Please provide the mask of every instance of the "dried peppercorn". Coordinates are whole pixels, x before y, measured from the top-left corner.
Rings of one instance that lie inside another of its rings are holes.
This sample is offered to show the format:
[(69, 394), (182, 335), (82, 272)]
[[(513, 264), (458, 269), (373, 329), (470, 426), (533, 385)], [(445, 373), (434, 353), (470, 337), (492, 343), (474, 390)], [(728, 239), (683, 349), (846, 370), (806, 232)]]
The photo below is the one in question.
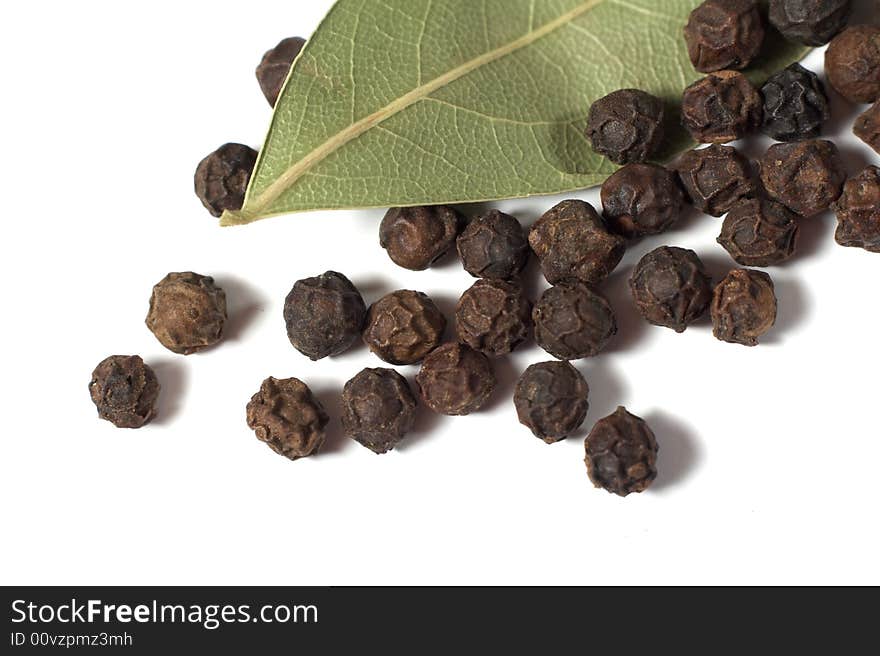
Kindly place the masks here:
[(607, 179), (601, 189), (604, 219), (611, 231), (631, 239), (660, 233), (670, 228), (680, 217), (684, 204), (684, 196), (674, 173), (660, 166), (649, 164), (627, 164)]
[(528, 262), (529, 250), (525, 230), (516, 218), (496, 210), (493, 210), (472, 220), (457, 239), (457, 249), (465, 270), (473, 276), (479, 278), (510, 279), (520, 274)]
[(463, 344), (448, 343), (431, 352), (424, 360), (421, 369), (416, 378), (425, 404), (433, 411), (440, 414), (456, 416), (469, 414), (476, 411), (484, 405), (495, 388), (496, 378), (489, 360), (485, 355)]
[(381, 454), (393, 449), (413, 427), (416, 414), (417, 402), (405, 378), (394, 370), (383, 368), (366, 368), (346, 383), (343, 390), (341, 423), (345, 434), (376, 453)]
[(639, 493), (648, 488), (657, 476), (657, 459), (659, 448), (654, 433), (643, 419), (630, 413), (623, 407), (618, 407), (614, 413), (598, 421), (585, 441), (585, 459), (588, 475), (594, 486), (623, 497), (631, 493)]
[(204, 158), (198, 165), (194, 178), (195, 192), (204, 206), (214, 217), (220, 217), (224, 211), (235, 211), (242, 208), (246, 191), (257, 159), (258, 153), (250, 147), (235, 143), (227, 143)]
[(663, 103), (659, 98), (637, 89), (623, 89), (614, 92), (594, 102), (589, 110), (587, 130), (587, 135), (595, 152), (618, 164), (624, 164), (644, 161), (654, 154), (663, 142), (665, 113)]
[(290, 37), (282, 40), (276, 46), (265, 53), (255, 72), (260, 87), (270, 106), (274, 107), (294, 61), (306, 43), (305, 39), (298, 37)]
[(380, 244), (387, 252), (391, 260), (401, 267), (416, 271), (425, 270), (447, 253), (454, 244), (463, 222), (460, 214), (451, 207), (443, 206), (421, 206), (423, 207), (392, 208), (387, 212), (380, 225)]
[(676, 247), (662, 246), (648, 253), (637, 263), (629, 282), (630, 288), (635, 305), (642, 316), (652, 324), (670, 328), (681, 334), (690, 324), (704, 315), (712, 299), (711, 280), (698, 256), (693, 251)]
[(820, 46), (827, 43), (845, 27), (852, 9), (851, 0), (770, 0), (769, 17), (770, 22), (785, 38), (811, 46)]
[(880, 167), (869, 166), (856, 176), (846, 182), (842, 196), (835, 205), (838, 222), (835, 238), (839, 245), (851, 247), (859, 247), (872, 252), (880, 252)]
[(357, 288), (342, 273), (327, 271), (319, 276), (307, 278), (295, 282), (285, 301), (283, 314), (289, 340), (296, 349), (314, 361), (327, 357), (338, 355), (352, 347), (360, 336), (366, 314), (366, 306)]
[(119, 428), (139, 428), (150, 422), (156, 416), (156, 403), (161, 389), (155, 373), (138, 355), (130, 356), (115, 355), (107, 358), (100, 362), (93, 372), (89, 386), (90, 395), (97, 409), (100, 418), (109, 421)]
[(713, 145), (706, 148), (690, 151), (684, 154), (674, 165), (680, 180), (691, 203), (702, 212), (718, 217), (724, 215), (736, 204), (743, 200), (757, 195), (757, 186), (749, 160), (733, 147), (727, 146)]
[(770, 147), (760, 162), (761, 179), (768, 195), (801, 216), (810, 217), (827, 210), (840, 195), (845, 179), (844, 165), (836, 146), (831, 142), (823, 139), (785, 144), (776, 144)]
[(854, 103), (872, 103), (880, 99), (880, 27), (864, 25), (848, 28), (833, 39), (825, 53), (825, 69), (829, 82), (844, 98)]
[(266, 443), (273, 451), (292, 460), (313, 455), (319, 451), (325, 440), (325, 429), (329, 419), (322, 406), (305, 383), (296, 378), (278, 379), (271, 377), (264, 380), (259, 391), (252, 398), (246, 408), (247, 425), (253, 429), (258, 439)]
[(690, 58), (696, 70), (706, 73), (727, 69), (744, 69), (758, 56), (763, 44), (765, 34), (764, 23), (756, 4), (755, 0), (706, 0), (690, 13), (688, 22), (684, 29), (684, 34)]
[(548, 282), (554, 284), (564, 281), (579, 281), (589, 284), (596, 284), (608, 277), (621, 260), (625, 252), (626, 244), (624, 239), (609, 232), (598, 214), (591, 205), (579, 200), (565, 200), (547, 211), (533, 226), (528, 237), (529, 244), (540, 261), (543, 273)]
[(817, 75), (795, 63), (770, 77), (761, 90), (764, 99), (762, 131), (775, 140), (786, 142), (808, 139), (814, 139), (819, 136), (824, 125), (831, 117), (829, 101), (823, 85)]
[(854, 127), (854, 134), (880, 154), (880, 100), (868, 110), (857, 118)]
[(227, 317), (226, 297), (224, 291), (215, 284), (213, 278), (190, 272), (170, 273), (153, 287), (146, 324), (162, 345), (175, 353), (187, 355), (209, 348), (221, 340)]
[(737, 140), (757, 130), (761, 124), (762, 114), (762, 98), (745, 76), (736, 71), (725, 70), (713, 73), (687, 87), (684, 92), (682, 102), (682, 119), (684, 125), (694, 139), (701, 143), (724, 143)]
[(548, 444), (554, 443), (564, 439), (579, 428), (585, 419), (588, 409), (589, 386), (582, 376), (569, 362), (552, 361), (532, 365), (522, 374), (517, 383), (514, 395), (514, 403), (520, 423), (530, 429), (534, 435)]
[(502, 355), (510, 352), (527, 339), (531, 330), (531, 304), (526, 297), (521, 285), (508, 281), (481, 279), (463, 293), (458, 303), (455, 314), (455, 322), (458, 339), (469, 346), (488, 355)]
[(546, 290), (533, 309), (533, 319), (535, 326), (535, 341), (547, 352), (560, 360), (572, 360), (595, 356), (605, 348), (617, 331), (616, 319), (611, 307), (605, 298), (582, 283), (575, 282), (559, 284)]
[(723, 341), (748, 346), (758, 345), (758, 339), (772, 328), (776, 319), (777, 303), (772, 280), (766, 272), (744, 269), (732, 270), (715, 288), (711, 307), (711, 316), (713, 324), (713, 333), (716, 338)]
[(779, 264), (791, 258), (795, 250), (798, 231), (797, 216), (781, 204), (771, 200), (750, 199), (740, 203), (731, 210), (725, 218), (720, 235), (717, 241), (731, 256), (736, 262), (744, 266), (764, 267)]
[(386, 362), (397, 365), (415, 364), (423, 360), (425, 356), (439, 345), (446, 327), (446, 319), (431, 299), (420, 291), (400, 290), (391, 293), (376, 301), (369, 309), (363, 334), (363, 340), (374, 354)]

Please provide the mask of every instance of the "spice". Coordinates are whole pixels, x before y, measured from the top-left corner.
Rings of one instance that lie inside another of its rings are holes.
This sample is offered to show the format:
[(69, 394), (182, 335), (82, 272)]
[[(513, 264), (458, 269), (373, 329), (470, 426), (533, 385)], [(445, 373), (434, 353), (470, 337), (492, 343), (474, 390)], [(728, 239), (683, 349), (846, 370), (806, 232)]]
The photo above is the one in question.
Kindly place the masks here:
[(573, 360), (597, 355), (604, 349), (617, 331), (615, 316), (607, 300), (584, 284), (576, 282), (559, 284), (546, 290), (533, 309), (533, 318), (535, 326), (535, 340), (545, 351), (562, 360)]
[(684, 205), (684, 196), (674, 173), (660, 166), (649, 164), (627, 164), (607, 179), (601, 189), (604, 219), (611, 231), (631, 239), (660, 233), (670, 228), (679, 218)]
[(845, 184), (843, 193), (835, 206), (838, 222), (835, 239), (841, 246), (859, 247), (872, 252), (880, 252), (880, 169), (876, 166), (869, 166)]
[(749, 346), (757, 346), (759, 338), (771, 329), (775, 322), (777, 310), (777, 303), (773, 284), (769, 275), (761, 271), (738, 269), (730, 272), (715, 288), (711, 307), (711, 314), (713, 325), (713, 333), (719, 340)]
[(345, 434), (376, 453), (381, 454), (393, 449), (413, 427), (415, 421), (417, 402), (405, 378), (394, 370), (383, 368), (366, 368), (346, 383), (343, 390), (341, 423)]
[(276, 46), (265, 53), (256, 71), (256, 77), (263, 93), (270, 105), (274, 107), (294, 61), (306, 43), (305, 39), (298, 37), (290, 37), (282, 40)]
[(332, 271), (328, 271), (321, 275), (297, 281), (286, 298), (284, 308), (284, 316), (289, 340), (296, 349), (314, 361), (330, 356), (336, 356), (351, 348), (360, 336), (366, 313), (366, 306), (357, 288), (342, 274)]
[(113, 355), (100, 362), (93, 372), (89, 387), (91, 398), (97, 408), (99, 417), (108, 421), (120, 428), (139, 428), (150, 422), (156, 415), (156, 405), (160, 388), (155, 372), (137, 355), (129, 356)]
[(733, 147), (727, 146), (713, 145), (706, 148), (688, 151), (674, 164), (680, 180), (692, 204), (702, 212), (718, 217), (724, 215), (735, 205), (743, 200), (757, 195), (757, 187), (749, 160)]
[(277, 379), (271, 377), (264, 380), (258, 393), (253, 396), (246, 409), (247, 424), (255, 433), (258, 439), (266, 443), (273, 451), (292, 460), (316, 454), (320, 449), (325, 441), (325, 428), (329, 419), (322, 406), (305, 383), (295, 378)]
[(857, 118), (854, 127), (854, 134), (880, 154), (880, 100), (868, 110)]
[(684, 31), (684, 35), (690, 58), (696, 70), (706, 73), (727, 69), (744, 69), (758, 56), (763, 44), (765, 33), (763, 20), (758, 10), (755, 0), (707, 0), (692, 11)]
[(589, 110), (587, 130), (587, 135), (595, 152), (618, 164), (622, 164), (644, 161), (657, 151), (664, 138), (664, 120), (665, 113), (663, 103), (660, 99), (645, 92), (635, 89), (623, 89), (614, 92), (594, 102)]
[(795, 250), (798, 231), (797, 216), (781, 204), (771, 200), (750, 199), (740, 203), (729, 212), (723, 223), (721, 233), (717, 240), (736, 262), (744, 266), (766, 267), (779, 264), (791, 258)]
[(224, 211), (241, 210), (250, 178), (256, 163), (258, 153), (250, 147), (235, 143), (227, 143), (203, 159), (198, 165), (194, 178), (195, 192), (205, 207), (214, 217), (220, 217)]
[(636, 266), (629, 282), (632, 297), (639, 312), (647, 321), (655, 325), (670, 328), (681, 334), (692, 323), (704, 315), (712, 299), (711, 280), (698, 256), (693, 251), (676, 247), (662, 246), (646, 254)]
[(586, 439), (585, 444), (587, 472), (595, 487), (604, 489), (609, 492), (624, 497), (631, 493), (639, 493), (648, 488), (657, 476), (657, 457), (659, 448), (653, 432), (644, 420), (630, 413), (623, 407), (618, 407), (614, 413), (598, 421)]
[(415, 364), (423, 360), (425, 356), (439, 345), (446, 327), (446, 319), (431, 299), (426, 295), (418, 291), (400, 290), (389, 294), (374, 303), (369, 309), (363, 335), (363, 340), (374, 354), (386, 362), (397, 365)]
[(514, 394), (514, 403), (520, 423), (530, 429), (535, 436), (550, 444), (563, 440), (581, 426), (586, 416), (589, 406), (588, 402), (589, 388), (582, 375), (568, 362), (550, 361), (529, 366), (519, 379)]
[(776, 144), (771, 146), (760, 162), (761, 179), (768, 195), (801, 216), (810, 217), (827, 210), (840, 195), (845, 178), (844, 164), (836, 147), (832, 142), (823, 139), (786, 144)]
[(844, 98), (854, 103), (872, 103), (880, 99), (880, 27), (864, 25), (848, 28), (833, 39), (825, 53), (825, 69), (829, 82)]
[(529, 337), (531, 330), (531, 304), (526, 297), (521, 285), (508, 281), (480, 279), (462, 295), (456, 308), (455, 321), (457, 335), (459, 340), (478, 351), (495, 356), (509, 353)]
[(800, 65), (795, 63), (770, 77), (761, 91), (764, 98), (762, 131), (775, 140), (786, 142), (808, 139), (814, 139), (819, 136), (824, 125), (831, 117), (830, 105), (823, 85), (817, 76)]
[(213, 278), (190, 272), (168, 274), (153, 287), (146, 324), (162, 345), (175, 353), (187, 355), (209, 348), (221, 340), (227, 316), (226, 297), (224, 291), (214, 284)]
[(684, 92), (682, 102), (682, 119), (684, 125), (695, 140), (701, 143), (725, 143), (739, 139), (757, 130), (761, 124), (762, 114), (762, 99), (758, 93), (745, 76), (736, 71), (725, 70), (713, 73), (687, 87)]
[(433, 351), (426, 357), (416, 378), (425, 404), (434, 412), (446, 415), (467, 415), (481, 408), (487, 401), (496, 385), (496, 380), (489, 358), (464, 344), (448, 343)]
[(540, 261), (543, 273), (548, 282), (554, 284), (564, 281), (579, 281), (589, 284), (596, 284), (607, 278), (622, 259), (626, 248), (625, 239), (610, 233), (592, 206), (580, 200), (566, 200), (556, 205), (542, 216), (533, 226), (529, 234), (528, 242)]
[(771, 23), (785, 38), (811, 46), (820, 46), (827, 43), (845, 27), (851, 11), (851, 0), (770, 0), (769, 19)]
[(510, 279), (519, 275), (527, 264), (529, 252), (526, 234), (518, 220), (511, 216), (493, 209), (486, 214), (475, 218), (463, 231), (457, 240), (457, 249), (465, 270), (473, 276), (479, 278)]
[(380, 225), (380, 244), (387, 252), (392, 261), (404, 268), (416, 271), (425, 270), (446, 254), (455, 243), (463, 221), (461, 215), (452, 208), (445, 206), (421, 206), (423, 207), (393, 208), (387, 212)]

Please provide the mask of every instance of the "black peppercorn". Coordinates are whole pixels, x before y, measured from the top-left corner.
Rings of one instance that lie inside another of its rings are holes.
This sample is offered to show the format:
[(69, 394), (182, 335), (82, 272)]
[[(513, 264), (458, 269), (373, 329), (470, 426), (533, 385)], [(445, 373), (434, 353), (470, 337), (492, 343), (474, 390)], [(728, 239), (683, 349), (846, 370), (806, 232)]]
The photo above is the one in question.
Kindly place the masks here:
[(576, 283), (561, 283), (545, 291), (534, 308), (535, 340), (545, 351), (562, 360), (572, 360), (595, 356), (603, 350), (617, 331), (615, 316), (607, 300), (584, 284)]
[(531, 304), (526, 297), (521, 285), (512, 282), (486, 279), (479, 280), (461, 296), (456, 309), (455, 318), (456, 332), (460, 341), (481, 352), (495, 356), (509, 353), (528, 337), (531, 329)]
[(795, 63), (770, 77), (761, 90), (764, 99), (762, 131), (769, 136), (778, 141), (788, 142), (815, 138), (819, 136), (825, 123), (831, 116), (829, 102), (823, 85), (817, 76), (800, 65)]
[(609, 177), (602, 186), (601, 193), (605, 221), (611, 231), (631, 239), (660, 233), (671, 227), (679, 218), (684, 205), (684, 196), (674, 173), (660, 166), (649, 164), (628, 164)]
[(854, 127), (854, 134), (880, 154), (880, 100), (868, 110), (857, 118)]
[(738, 269), (730, 272), (715, 288), (711, 308), (711, 314), (713, 325), (713, 333), (718, 340), (749, 346), (758, 345), (758, 338), (770, 330), (775, 323), (777, 310), (777, 302), (772, 281), (769, 275), (761, 271)]
[(99, 417), (108, 421), (120, 428), (139, 428), (150, 422), (155, 416), (160, 387), (154, 371), (138, 356), (129, 356), (115, 355), (104, 359), (94, 370), (89, 386), (90, 395), (97, 408)]
[(768, 195), (801, 216), (810, 217), (827, 210), (840, 195), (845, 179), (845, 169), (838, 150), (832, 142), (823, 140), (772, 145), (760, 162), (761, 179)]
[(718, 217), (722, 216), (741, 200), (757, 196), (757, 188), (750, 161), (733, 147), (727, 146), (713, 145), (706, 148), (688, 151), (674, 164), (680, 180), (692, 204), (702, 212)]
[(241, 210), (250, 178), (258, 155), (256, 151), (245, 145), (234, 143), (227, 143), (203, 159), (198, 166), (194, 178), (195, 191), (204, 206), (214, 217), (220, 217), (224, 211)]
[(880, 99), (880, 27), (864, 25), (848, 28), (833, 39), (825, 53), (825, 69), (829, 82), (844, 98), (854, 103), (872, 103)]
[(296, 281), (286, 299), (283, 312), (289, 340), (296, 349), (314, 361), (330, 356), (336, 356), (349, 349), (360, 336), (366, 313), (366, 306), (356, 287), (342, 274), (332, 271), (328, 271), (321, 275)]
[(439, 345), (446, 327), (446, 319), (431, 299), (420, 291), (400, 290), (389, 294), (374, 303), (369, 309), (363, 335), (363, 340), (374, 354), (386, 362), (397, 365), (414, 364), (420, 362), (425, 356)]
[(586, 439), (585, 444), (587, 472), (595, 487), (604, 489), (609, 492), (624, 497), (631, 493), (639, 493), (648, 488), (657, 476), (657, 457), (659, 449), (655, 436), (644, 420), (630, 413), (623, 407), (618, 407), (615, 413), (598, 421)]
[(462, 223), (462, 216), (452, 208), (445, 206), (426, 206), (422, 207), (392, 208), (387, 212), (380, 225), (380, 244), (387, 252), (392, 261), (404, 268), (416, 271), (425, 270), (447, 253), (455, 243)]
[(720, 235), (717, 240), (736, 262), (744, 266), (766, 267), (779, 264), (791, 258), (795, 250), (798, 231), (797, 216), (781, 204), (771, 200), (750, 199), (740, 203), (731, 210), (725, 218)]
[(209, 348), (221, 340), (227, 316), (226, 298), (223, 290), (214, 284), (213, 278), (191, 272), (170, 273), (153, 287), (146, 324), (163, 346), (176, 353), (187, 355)]
[(319, 451), (325, 441), (325, 428), (329, 419), (322, 406), (305, 383), (295, 378), (277, 379), (271, 377), (264, 380), (258, 393), (253, 396), (246, 409), (247, 424), (255, 433), (258, 439), (266, 443), (273, 451), (292, 460), (313, 455)]
[(535, 436), (550, 444), (563, 440), (581, 426), (586, 416), (589, 406), (588, 402), (589, 388), (582, 375), (568, 362), (553, 361), (530, 365), (519, 379), (515, 389), (514, 402), (520, 423), (529, 428)]
[(517, 219), (496, 209), (470, 222), (457, 239), (457, 249), (465, 270), (473, 276), (479, 278), (510, 279), (520, 274), (527, 264), (529, 252), (525, 231)]
[(707, 0), (692, 11), (684, 32), (690, 58), (696, 70), (707, 73), (725, 69), (744, 69), (757, 57), (763, 44), (765, 33), (763, 20), (757, 7), (755, 0)]
[(594, 102), (589, 110), (587, 135), (595, 152), (618, 164), (623, 164), (644, 161), (657, 151), (664, 138), (664, 106), (660, 99), (645, 92), (635, 89), (622, 89), (614, 92)]
[(682, 100), (682, 122), (694, 139), (701, 143), (724, 143), (737, 140), (757, 130), (761, 124), (762, 114), (762, 98), (745, 76), (736, 71), (725, 70), (713, 73), (686, 88)]
[(859, 247), (872, 252), (880, 252), (880, 167), (869, 166), (856, 176), (846, 182), (843, 193), (835, 206), (838, 222), (835, 238), (839, 245), (851, 247)]
[(341, 423), (345, 434), (376, 453), (381, 454), (393, 449), (412, 428), (415, 420), (417, 402), (405, 378), (394, 370), (382, 368), (369, 368), (363, 370), (345, 384), (343, 391)]
[(276, 46), (265, 53), (256, 71), (256, 77), (263, 93), (270, 105), (274, 107), (294, 61), (306, 43), (305, 39), (298, 37), (290, 37), (282, 40)]
[(421, 369), (416, 378), (425, 404), (433, 411), (440, 414), (456, 416), (470, 414), (483, 406), (490, 396), (496, 385), (496, 379), (489, 359), (484, 355), (464, 344), (448, 343), (431, 352), (424, 360)]
[(772, 25), (786, 38), (811, 46), (820, 46), (826, 44), (841, 30), (845, 27), (851, 11), (851, 0), (770, 0), (769, 19)]

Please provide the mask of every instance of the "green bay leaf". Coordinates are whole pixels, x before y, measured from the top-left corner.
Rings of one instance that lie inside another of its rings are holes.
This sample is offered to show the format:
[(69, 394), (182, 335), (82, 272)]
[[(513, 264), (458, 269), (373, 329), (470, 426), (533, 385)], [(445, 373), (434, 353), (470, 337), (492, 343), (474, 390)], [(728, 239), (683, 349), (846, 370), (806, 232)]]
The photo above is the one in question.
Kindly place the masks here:
[[(688, 15), (700, 0), (339, 0), (303, 49), (280, 96), (241, 211), (223, 214), (222, 225), (237, 225), (280, 214), (309, 210), (463, 203), (566, 192), (601, 184), (617, 167), (592, 151), (584, 133), (587, 109), (594, 100), (620, 88), (641, 88), (664, 99), (675, 118), (683, 89), (701, 76), (689, 63), (682, 34)], [(767, 50), (748, 74), (757, 84), (782, 67), (805, 56), (809, 50), (768, 33)], [(679, 127), (672, 127), (664, 160), (691, 145)]]

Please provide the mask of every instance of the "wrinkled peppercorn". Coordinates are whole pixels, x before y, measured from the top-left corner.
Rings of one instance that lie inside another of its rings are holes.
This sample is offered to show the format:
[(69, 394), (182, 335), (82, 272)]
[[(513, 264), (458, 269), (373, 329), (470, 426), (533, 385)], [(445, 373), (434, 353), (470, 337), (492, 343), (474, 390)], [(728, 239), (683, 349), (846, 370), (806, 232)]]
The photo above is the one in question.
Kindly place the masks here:
[(757, 186), (749, 160), (733, 147), (727, 146), (713, 145), (706, 148), (689, 151), (678, 160), (675, 167), (687, 195), (694, 206), (702, 212), (718, 217), (722, 216), (743, 199), (754, 197), (757, 193)]
[(676, 247), (662, 246), (646, 254), (639, 262), (635, 268), (629, 282), (632, 297), (639, 312), (649, 322), (658, 326), (668, 327), (680, 333), (690, 324), (704, 315), (712, 299), (711, 279), (707, 274), (701, 261), (693, 251)]
[(827, 210), (840, 195), (845, 178), (844, 164), (835, 145), (829, 141), (821, 140), (772, 145), (760, 162), (761, 179), (768, 195), (801, 216), (810, 217)]
[(730, 272), (715, 288), (711, 308), (714, 336), (722, 341), (749, 346), (758, 345), (758, 338), (770, 330), (775, 323), (777, 310), (777, 303), (772, 280), (766, 272), (744, 269), (738, 269)]
[(545, 291), (534, 308), (535, 340), (546, 352), (561, 360), (572, 360), (595, 356), (603, 350), (617, 331), (617, 324), (611, 307), (605, 298), (582, 283), (561, 283)]
[(591, 142), (593, 150), (613, 162), (620, 164), (644, 161), (657, 151), (664, 138), (664, 106), (660, 99), (642, 91), (634, 89), (622, 89), (614, 92), (594, 102), (589, 111), (587, 130), (587, 135)]
[(520, 274), (527, 264), (529, 251), (525, 230), (516, 218), (493, 209), (485, 215), (475, 218), (462, 232), (457, 241), (457, 249), (465, 270), (473, 276), (479, 278), (510, 279)]
[(763, 44), (765, 33), (763, 20), (754, 0), (707, 0), (691, 12), (688, 22), (684, 30), (689, 56), (696, 70), (706, 73), (727, 69), (745, 69), (759, 53)]
[(195, 192), (205, 207), (214, 217), (220, 217), (224, 211), (235, 211), (242, 208), (247, 187), (258, 156), (256, 151), (245, 145), (234, 143), (227, 143), (206, 157), (199, 163), (194, 178)]
[(278, 379), (271, 377), (264, 380), (258, 393), (253, 396), (246, 409), (247, 424), (255, 433), (257, 437), (277, 453), (293, 460), (315, 454), (319, 451), (325, 441), (325, 428), (329, 419), (320, 402), (316, 399), (307, 385), (296, 378)]
[(649, 164), (628, 164), (609, 177), (602, 186), (601, 193), (605, 221), (611, 231), (631, 239), (660, 233), (671, 227), (679, 218), (684, 205), (684, 196), (674, 173), (660, 166)]
[(880, 154), (880, 100), (868, 110), (857, 118), (854, 127), (854, 134)]
[(448, 343), (431, 352), (424, 360), (421, 369), (416, 378), (425, 404), (433, 411), (440, 414), (456, 416), (470, 414), (483, 406), (490, 396), (496, 385), (496, 379), (489, 359), (483, 354), (463, 344)]
[(520, 423), (529, 428), (535, 436), (550, 444), (563, 440), (581, 426), (586, 416), (589, 406), (588, 402), (589, 388), (582, 375), (568, 362), (553, 361), (530, 365), (519, 379), (515, 389), (514, 402)]
[(713, 73), (689, 86), (684, 92), (682, 103), (682, 122), (694, 139), (701, 143), (725, 143), (739, 139), (757, 130), (761, 124), (762, 114), (762, 98), (745, 76), (738, 72), (726, 70)]
[(764, 267), (779, 264), (791, 258), (795, 250), (798, 231), (797, 216), (781, 204), (771, 200), (750, 199), (742, 202), (733, 208), (725, 218), (720, 235), (717, 240), (736, 262), (744, 266)]
[(631, 493), (639, 493), (648, 488), (657, 476), (657, 457), (659, 448), (654, 434), (644, 420), (630, 413), (623, 407), (618, 407), (614, 413), (598, 421), (586, 439), (585, 444), (587, 472), (595, 487), (604, 489), (609, 492), (624, 497)]
[(138, 356), (129, 356), (115, 355), (107, 358), (100, 362), (93, 372), (89, 387), (91, 398), (97, 408), (99, 417), (108, 421), (120, 428), (139, 428), (150, 422), (156, 414), (156, 405), (160, 388), (155, 372)]
[(829, 102), (823, 85), (816, 75), (795, 63), (770, 77), (761, 90), (764, 100), (762, 132), (778, 141), (788, 142), (815, 138), (819, 136), (825, 123), (831, 116)]
[(825, 69), (829, 82), (844, 98), (854, 103), (872, 103), (880, 99), (880, 27), (861, 25), (846, 29), (833, 40), (826, 51), (825, 60)]
[(274, 107), (294, 61), (306, 43), (305, 39), (298, 37), (290, 37), (282, 40), (276, 46), (265, 53), (255, 72), (260, 87), (270, 106)]
[(770, 0), (769, 19), (772, 25), (786, 38), (811, 46), (820, 46), (827, 43), (844, 28), (851, 12), (851, 0)]
[(400, 290), (389, 294), (374, 303), (369, 309), (363, 335), (363, 340), (374, 354), (386, 362), (397, 365), (415, 364), (423, 360), (425, 356), (439, 345), (446, 327), (446, 319), (431, 299), (420, 291)]
[(579, 281), (589, 284), (596, 284), (607, 278), (622, 259), (626, 248), (625, 239), (610, 233), (592, 206), (580, 200), (565, 200), (547, 211), (533, 226), (528, 237), (529, 244), (540, 261), (543, 273), (548, 282), (554, 284), (564, 281)]
[(455, 243), (463, 221), (461, 215), (452, 208), (445, 206), (423, 206), (425, 207), (392, 208), (387, 212), (380, 225), (380, 244), (387, 252), (391, 260), (401, 267), (416, 271), (425, 270), (447, 253)]
[(456, 309), (455, 322), (458, 339), (478, 351), (495, 356), (509, 353), (528, 338), (531, 328), (531, 305), (519, 283), (496, 280), (480, 279), (461, 296)]
[(415, 421), (417, 402), (405, 378), (394, 370), (383, 368), (369, 368), (363, 370), (345, 384), (342, 396), (342, 410), (341, 423), (345, 434), (376, 453), (381, 454), (393, 449), (413, 427)]
[(224, 291), (214, 284), (213, 278), (191, 272), (170, 273), (153, 287), (146, 324), (163, 346), (176, 353), (187, 355), (209, 348), (221, 340), (227, 316), (226, 297)]
[(841, 246), (859, 247), (872, 252), (880, 252), (880, 167), (870, 166), (845, 183), (843, 194), (835, 206), (838, 222), (835, 239)]

